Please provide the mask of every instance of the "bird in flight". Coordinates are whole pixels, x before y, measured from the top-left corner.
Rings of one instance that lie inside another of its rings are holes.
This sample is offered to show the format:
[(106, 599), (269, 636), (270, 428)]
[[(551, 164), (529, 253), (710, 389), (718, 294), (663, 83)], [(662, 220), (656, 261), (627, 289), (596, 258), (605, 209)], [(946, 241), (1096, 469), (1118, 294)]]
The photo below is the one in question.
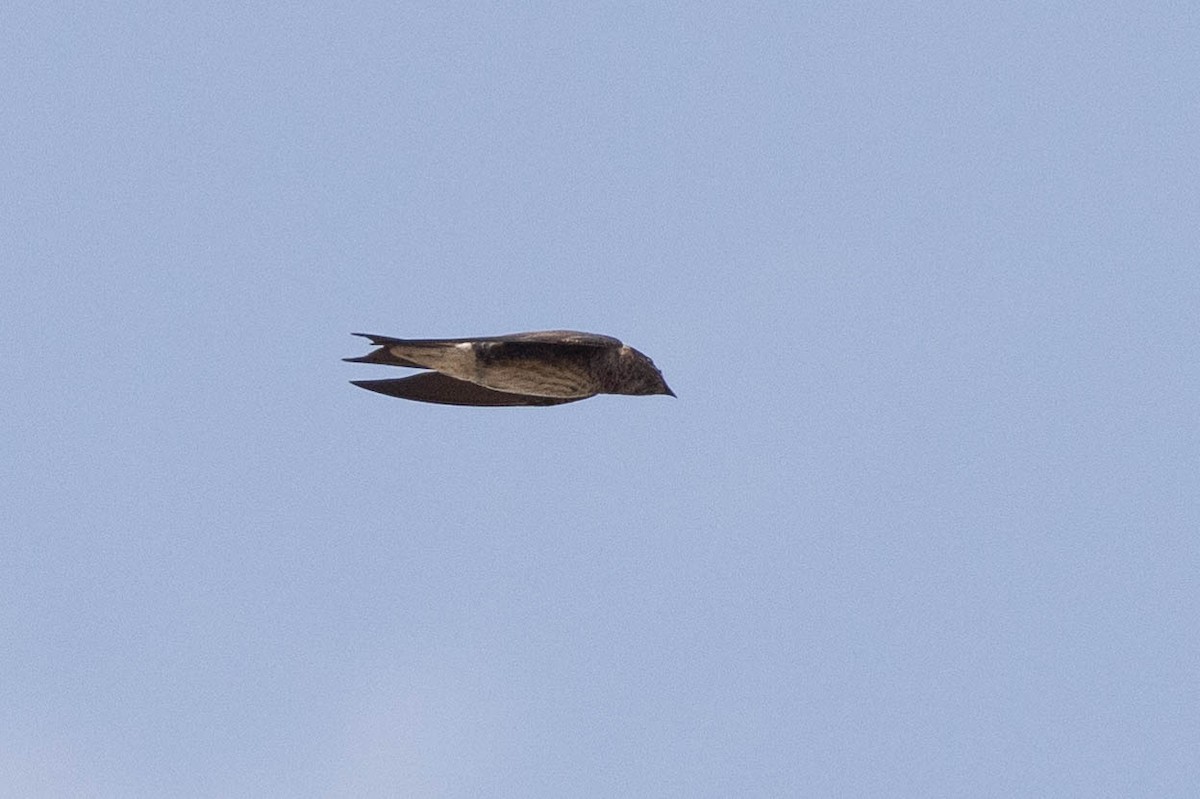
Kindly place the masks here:
[(648, 395), (662, 394), (675, 396), (650, 358), (613, 337), (574, 331), (538, 331), (490, 337), (450, 339), (400, 339), (371, 334), (354, 334), (368, 339), (378, 348), (365, 356), (343, 359), (350, 362), (379, 364), (429, 370), (399, 379), (351, 381), (354, 385), (386, 395), (430, 403), (473, 406), (544, 406), (573, 402), (601, 394)]

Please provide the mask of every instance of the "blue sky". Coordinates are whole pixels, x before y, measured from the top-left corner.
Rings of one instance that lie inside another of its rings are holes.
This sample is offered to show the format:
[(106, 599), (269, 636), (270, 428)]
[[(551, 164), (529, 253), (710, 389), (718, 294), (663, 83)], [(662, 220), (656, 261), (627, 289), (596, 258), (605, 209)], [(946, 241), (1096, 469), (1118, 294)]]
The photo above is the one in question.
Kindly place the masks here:
[[(0, 13), (0, 249), (6, 277), (1, 299), (0, 777), (9, 795), (208, 796), (1194, 796), (1200, 788), (1200, 502), (1200, 336), (1200, 15), (1186, 3), (535, 4), (203, 7), (130, 3), (66, 8), (10, 3)], [(338, 360), (367, 351), (352, 330), (406, 337), (465, 336), (562, 327), (616, 335), (656, 359), (679, 399), (606, 397), (549, 409), (446, 408), (383, 398), (347, 384), (392, 371)]]

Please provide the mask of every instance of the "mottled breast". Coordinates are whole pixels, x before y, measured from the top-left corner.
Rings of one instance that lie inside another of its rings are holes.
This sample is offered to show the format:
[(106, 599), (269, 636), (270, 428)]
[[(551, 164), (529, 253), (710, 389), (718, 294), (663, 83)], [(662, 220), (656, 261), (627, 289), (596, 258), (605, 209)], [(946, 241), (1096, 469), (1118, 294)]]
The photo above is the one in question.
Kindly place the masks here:
[(550, 397), (587, 397), (599, 392), (593, 375), (592, 362), (597, 353), (597, 348), (533, 342), (482, 342), (477, 344), (474, 382), (496, 390)]

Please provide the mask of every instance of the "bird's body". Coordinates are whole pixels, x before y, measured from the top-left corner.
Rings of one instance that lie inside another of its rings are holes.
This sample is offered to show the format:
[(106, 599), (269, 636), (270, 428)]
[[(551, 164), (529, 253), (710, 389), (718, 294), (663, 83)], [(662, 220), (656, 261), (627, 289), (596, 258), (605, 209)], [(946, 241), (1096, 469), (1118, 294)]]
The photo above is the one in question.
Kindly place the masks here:
[(370, 339), (379, 349), (363, 357), (345, 360), (431, 370), (411, 377), (388, 380), (352, 381), (355, 385), (392, 396), (442, 404), (490, 406), (551, 405), (575, 401), (600, 394), (666, 394), (674, 396), (650, 358), (612, 337), (574, 331), (540, 331), (492, 337), (457, 339), (399, 339), (369, 334), (356, 334)]

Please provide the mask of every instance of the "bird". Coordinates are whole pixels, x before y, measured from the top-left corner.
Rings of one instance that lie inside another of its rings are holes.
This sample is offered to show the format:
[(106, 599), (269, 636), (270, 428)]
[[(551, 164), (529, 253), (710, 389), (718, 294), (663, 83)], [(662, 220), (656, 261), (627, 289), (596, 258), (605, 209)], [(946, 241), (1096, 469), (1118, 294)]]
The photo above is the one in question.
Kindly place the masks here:
[(353, 385), (389, 396), (430, 403), (466, 406), (547, 406), (574, 402), (601, 394), (676, 396), (650, 358), (610, 336), (567, 330), (554, 330), (517, 333), (490, 337), (435, 339), (400, 339), (375, 334), (353, 333), (369, 340), (377, 349), (364, 356), (342, 359), (348, 362), (378, 364), (428, 370), (405, 378), (350, 381)]

